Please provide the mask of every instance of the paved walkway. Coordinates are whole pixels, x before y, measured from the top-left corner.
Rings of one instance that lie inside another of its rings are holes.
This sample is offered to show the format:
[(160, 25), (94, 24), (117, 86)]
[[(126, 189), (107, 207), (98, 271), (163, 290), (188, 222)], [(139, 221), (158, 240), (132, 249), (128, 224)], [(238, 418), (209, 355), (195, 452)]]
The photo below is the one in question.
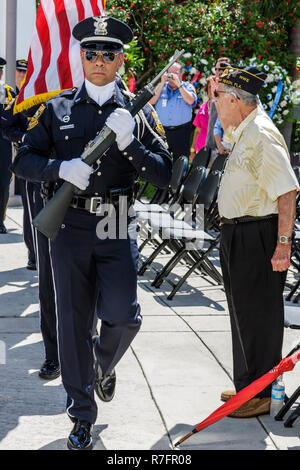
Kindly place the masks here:
[[(196, 275), (189, 279), (172, 301), (166, 300), (171, 287), (165, 282), (158, 291), (150, 286), (155, 274), (149, 269), (139, 281), (138, 291), (144, 319), (142, 328), (117, 368), (117, 383), (116, 396), (111, 403), (98, 402), (99, 414), (94, 430), (94, 449), (122, 450), (171, 450), (175, 442), (222, 404), (219, 399), (221, 391), (232, 387), (232, 366), (230, 328), (224, 291)], [(60, 378), (50, 382), (41, 381), (38, 376), (38, 370), (44, 358), (43, 346), (39, 329), (38, 285), (36, 272), (26, 270), (26, 251), (22, 236), (22, 207), (13, 207), (8, 209), (6, 222), (9, 233), (0, 237), (0, 348), (5, 341), (6, 362), (0, 365), (0, 449), (50, 449), (55, 450), (66, 449), (66, 438), (72, 425), (65, 413), (65, 394)], [(264, 417), (241, 420), (226, 418), (190, 438), (180, 449), (187, 450), (265, 450), (300, 449), (300, 418), (292, 428), (285, 428), (282, 422), (276, 422), (268, 416)], [(285, 374), (286, 391), (290, 395), (299, 384), (299, 364), (294, 371)], [(288, 353), (299, 339), (299, 330), (286, 329), (283, 354)], [(166, 262), (162, 255), (154, 268)], [(180, 274), (182, 267), (174, 273)]]

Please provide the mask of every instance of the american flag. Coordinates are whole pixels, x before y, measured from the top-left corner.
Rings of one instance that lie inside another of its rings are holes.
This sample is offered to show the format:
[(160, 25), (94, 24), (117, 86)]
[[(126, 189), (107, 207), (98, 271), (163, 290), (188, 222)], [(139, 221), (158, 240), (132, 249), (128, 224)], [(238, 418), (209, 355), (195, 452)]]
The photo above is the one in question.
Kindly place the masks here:
[(72, 88), (81, 84), (84, 78), (80, 58), (78, 41), (72, 35), (72, 29), (78, 22), (88, 17), (105, 15), (105, 0), (41, 0), (37, 13), (36, 22), (29, 52), (27, 73), (14, 107), (14, 113), (20, 112), (45, 101), (65, 89)]

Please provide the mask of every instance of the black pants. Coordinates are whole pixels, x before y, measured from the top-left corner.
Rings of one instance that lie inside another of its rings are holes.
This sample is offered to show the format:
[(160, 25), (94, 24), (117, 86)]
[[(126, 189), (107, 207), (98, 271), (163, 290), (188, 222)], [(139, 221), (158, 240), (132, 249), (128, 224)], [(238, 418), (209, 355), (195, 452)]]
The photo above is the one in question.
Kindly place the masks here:
[(174, 161), (181, 156), (185, 156), (189, 157), (190, 151), (190, 146), (191, 126), (190, 121), (183, 126), (175, 129), (169, 129), (165, 128), (166, 136), (167, 141), (169, 146), (169, 151), (172, 153)]
[[(39, 290), (40, 312), (40, 326), (44, 344), (45, 352), (45, 358), (48, 360), (58, 360), (57, 334), (56, 327), (55, 297), (52, 272), (51, 266), (49, 240), (37, 230), (35, 232), (38, 270)], [(33, 218), (43, 209), (44, 205), (40, 192), (40, 184), (36, 183), (33, 186)]]
[[(95, 378), (92, 339), (95, 315), (95, 310), (101, 321), (100, 337), (95, 342), (95, 350), (103, 375), (109, 374), (129, 347), (140, 328), (142, 320), (140, 313), (140, 307), (137, 301), (137, 288), (138, 250), (135, 238), (119, 239), (100, 239), (97, 235), (97, 227), (100, 217), (77, 209), (69, 209), (57, 238), (50, 245), (50, 251), (53, 268), (56, 297), (59, 355), (63, 384), (67, 393), (67, 412), (72, 419), (76, 418), (94, 423), (97, 416), (97, 407), (94, 397), (94, 388)], [(135, 224), (131, 230), (136, 231)]]
[(34, 207), (33, 199), (34, 183), (26, 181), (20, 178), (18, 182), (22, 200), (23, 208), (23, 235), (25, 244), (28, 250), (28, 260), (34, 263), (36, 262), (36, 255), (35, 236), (33, 227), (31, 222), (33, 217)]
[(5, 219), (6, 210), (9, 197), (9, 190), (10, 182), (12, 174), (9, 168), (11, 164), (12, 152), (11, 143), (0, 136), (0, 225), (2, 225)]
[[(220, 258), (230, 316), (232, 333), (233, 363), (233, 374), (234, 382), (237, 392), (245, 387), (274, 367), (281, 359), (281, 353), (283, 338), (284, 319), (283, 290), (286, 276), (286, 272), (276, 272), (272, 270), (271, 260), (276, 246), (278, 218), (255, 221), (233, 225), (225, 224), (222, 227), (220, 253)], [(256, 396), (261, 397), (270, 396), (271, 385)]]

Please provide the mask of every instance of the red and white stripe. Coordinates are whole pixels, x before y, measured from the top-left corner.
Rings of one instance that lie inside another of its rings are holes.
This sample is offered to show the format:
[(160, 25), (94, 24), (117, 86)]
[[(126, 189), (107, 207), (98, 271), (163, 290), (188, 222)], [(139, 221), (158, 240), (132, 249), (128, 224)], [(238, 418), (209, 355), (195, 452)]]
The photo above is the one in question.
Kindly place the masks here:
[(82, 83), (84, 77), (79, 54), (80, 44), (72, 35), (72, 29), (78, 22), (88, 17), (105, 15), (105, 0), (41, 0), (37, 14), (36, 23), (33, 33), (28, 59), (28, 66), (25, 81), (21, 89), (15, 105), (15, 112), (19, 112), (43, 101), (62, 90), (78, 86)]

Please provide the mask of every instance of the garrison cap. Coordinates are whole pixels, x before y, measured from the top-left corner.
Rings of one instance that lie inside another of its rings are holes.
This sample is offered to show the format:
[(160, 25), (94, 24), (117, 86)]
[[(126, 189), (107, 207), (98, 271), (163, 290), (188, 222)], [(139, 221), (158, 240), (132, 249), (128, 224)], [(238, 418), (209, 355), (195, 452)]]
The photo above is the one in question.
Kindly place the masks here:
[(75, 38), (80, 41), (80, 46), (85, 49), (96, 50), (122, 50), (124, 44), (131, 42), (133, 38), (133, 33), (130, 27), (125, 23), (115, 18), (104, 16), (96, 16), (94, 17), (90, 17), (78, 23), (73, 29), (72, 33)]
[(268, 77), (265, 73), (259, 70), (252, 66), (245, 66), (243, 67), (225, 63), (221, 63), (219, 68), (221, 69), (219, 79), (219, 83), (223, 83), (227, 85), (241, 89), (255, 95), (258, 93), (265, 80)]
[(16, 63), (16, 68), (19, 70), (27, 71), (27, 64), (28, 64), (27, 60), (23, 60), (24, 59), (20, 60), (17, 60)]
[(3, 69), (3, 67), (6, 63), (6, 60), (1, 57), (0, 58), (0, 71), (4, 70)]

